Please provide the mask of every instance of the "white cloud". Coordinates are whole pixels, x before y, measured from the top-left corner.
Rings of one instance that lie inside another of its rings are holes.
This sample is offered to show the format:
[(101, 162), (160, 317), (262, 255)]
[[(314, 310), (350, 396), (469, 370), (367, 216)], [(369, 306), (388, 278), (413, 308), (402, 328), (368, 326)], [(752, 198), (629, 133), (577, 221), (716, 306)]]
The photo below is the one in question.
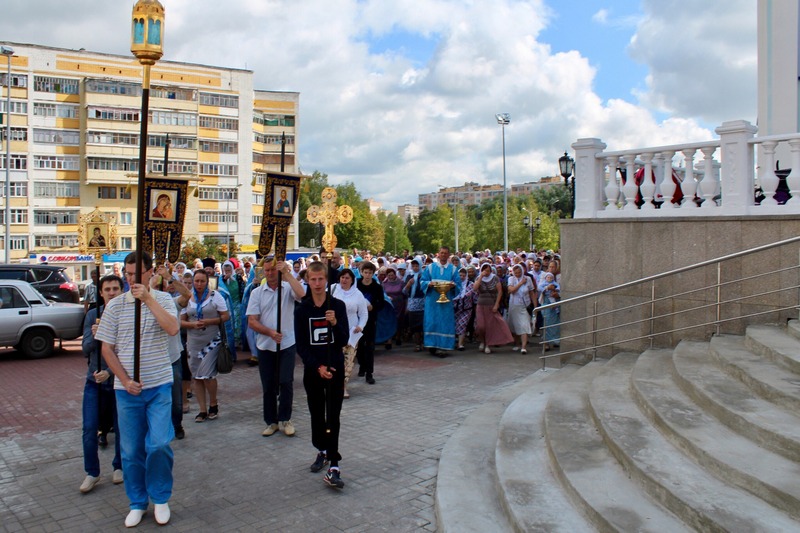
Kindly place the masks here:
[(592, 20), (597, 23), (602, 24), (606, 24), (608, 20), (609, 16), (609, 10), (604, 8), (599, 10), (592, 16)]
[[(365, 197), (373, 197), (388, 205), (417, 201), (417, 194), (466, 181), (502, 183), (501, 131), (493, 116), (500, 111), (511, 113), (511, 124), (505, 128), (508, 183), (528, 181), (556, 173), (556, 158), (579, 137), (599, 137), (615, 149), (707, 139), (713, 134), (697, 124), (699, 119), (715, 125), (722, 120), (753, 117), (755, 76), (754, 63), (755, 6), (748, 0), (730, 0), (722, 13), (717, 4), (702, 1), (646, 0), (629, 53), (652, 70), (639, 106), (619, 100), (602, 101), (591, 89), (596, 70), (579, 52), (555, 53), (539, 38), (559, 4), (542, 0), (496, 0), (489, 2), (426, 0), (384, 2), (375, 0), (230, 0), (224, 3), (192, 0), (162, 0), (166, 9), (166, 59), (252, 69), (257, 89), (300, 91), (299, 164), (307, 174), (317, 169), (330, 175), (332, 182), (353, 181)], [(6, 0), (0, 33), (6, 40), (127, 54), (130, 5), (116, 2)], [(421, 65), (398, 49), (371, 55), (367, 39), (399, 30), (433, 40), (435, 48), (427, 64)], [(609, 11), (599, 10), (594, 17), (597, 22), (615, 23)], [(650, 110), (669, 113), (673, 117), (659, 123)], [(631, 78), (630, 87), (645, 86), (643, 80)]]

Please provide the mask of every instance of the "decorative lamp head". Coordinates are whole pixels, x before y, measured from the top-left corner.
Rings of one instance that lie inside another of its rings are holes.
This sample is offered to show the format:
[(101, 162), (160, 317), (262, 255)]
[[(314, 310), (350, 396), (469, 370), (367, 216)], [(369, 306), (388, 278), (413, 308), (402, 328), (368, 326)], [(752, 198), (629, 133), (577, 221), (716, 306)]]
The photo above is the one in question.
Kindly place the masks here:
[(574, 167), (574, 159), (570, 157), (566, 151), (565, 151), (564, 155), (558, 159), (560, 172), (562, 177), (566, 178), (570, 177), (573, 173)]
[(164, 8), (158, 0), (138, 0), (133, 8), (132, 17), (131, 51), (142, 65), (153, 65), (163, 56)]

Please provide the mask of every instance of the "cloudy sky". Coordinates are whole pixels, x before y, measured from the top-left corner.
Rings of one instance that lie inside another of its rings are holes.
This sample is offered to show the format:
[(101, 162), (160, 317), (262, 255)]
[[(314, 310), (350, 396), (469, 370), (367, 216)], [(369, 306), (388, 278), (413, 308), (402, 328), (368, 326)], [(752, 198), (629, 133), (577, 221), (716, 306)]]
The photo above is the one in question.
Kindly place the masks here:
[[(502, 183), (502, 138), (494, 114), (508, 111), (512, 121), (506, 128), (507, 182), (519, 184), (557, 173), (557, 159), (577, 137), (599, 137), (613, 150), (714, 138), (713, 128), (728, 119), (756, 120), (756, 1), (748, 0), (366, 0), (161, 0), (166, 10), (165, 59), (254, 70), (256, 88), (300, 92), (299, 162), (302, 172), (325, 171), (332, 182), (353, 181), (365, 197), (374, 197), (388, 207), (417, 201), (417, 194), (470, 181), (486, 184)], [(129, 54), (129, 22), (133, 0), (3, 0), (0, 40), (123, 54)]]

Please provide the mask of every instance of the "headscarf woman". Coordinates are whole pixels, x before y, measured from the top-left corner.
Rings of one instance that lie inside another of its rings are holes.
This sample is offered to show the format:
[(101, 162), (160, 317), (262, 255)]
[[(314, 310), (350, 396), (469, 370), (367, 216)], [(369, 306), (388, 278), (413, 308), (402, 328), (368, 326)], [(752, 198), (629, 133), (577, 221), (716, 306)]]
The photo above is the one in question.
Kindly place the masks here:
[(350, 331), (350, 335), (347, 345), (343, 348), (345, 357), (344, 398), (349, 398), (349, 394), (346, 388), (353, 368), (358, 344), (368, 320), (368, 302), (355, 285), (355, 276), (352, 270), (346, 268), (341, 271), (338, 283), (331, 285), (331, 295), (345, 303)]
[[(382, 284), (385, 293), (391, 301), (397, 326), (396, 333), (394, 337), (395, 343), (398, 347), (401, 343), (402, 329), (402, 321), (405, 314), (406, 305), (405, 296), (403, 292), (404, 285), (403, 280), (398, 277), (395, 265), (390, 265), (386, 271), (386, 276)], [(388, 339), (386, 345), (387, 349), (391, 347), (391, 339)]]
[(458, 344), (457, 349), (463, 352), (468, 322), (471, 317), (472, 311), (477, 300), (477, 296), (473, 289), (474, 285), (472, 281), (468, 280), (466, 267), (459, 270), (459, 275), (461, 279), (461, 292), (453, 299), (455, 314), (455, 332), (458, 337)]
[[(545, 326), (544, 341), (545, 351), (550, 350), (551, 345), (556, 347), (560, 347), (560, 308), (556, 306), (542, 311)], [(540, 305), (546, 305), (560, 301), (560, 286), (555, 280), (555, 275), (551, 272), (546, 272), (542, 277), (539, 287), (539, 301)]]
[(493, 267), (486, 262), (481, 268), (480, 274), (474, 284), (474, 290), (479, 295), (476, 310), (476, 334), (482, 342), (478, 348), (488, 354), (492, 352), (489, 346), (495, 346), (513, 343), (513, 337), (507, 324), (499, 312), (503, 293), (501, 281), (493, 271)]

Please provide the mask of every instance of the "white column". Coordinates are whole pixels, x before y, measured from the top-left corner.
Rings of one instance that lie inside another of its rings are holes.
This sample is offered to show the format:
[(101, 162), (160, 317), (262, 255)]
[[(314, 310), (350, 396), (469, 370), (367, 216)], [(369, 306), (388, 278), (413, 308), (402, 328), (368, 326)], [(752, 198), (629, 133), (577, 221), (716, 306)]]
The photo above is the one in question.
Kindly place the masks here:
[(694, 177), (694, 157), (696, 150), (694, 149), (687, 149), (682, 151), (685, 158), (685, 172), (683, 181), (681, 185), (681, 189), (684, 197), (683, 202), (680, 207), (689, 209), (698, 207), (697, 203), (694, 200), (695, 194), (697, 190), (697, 183)]
[(779, 183), (779, 179), (774, 171), (775, 161), (775, 151), (778, 141), (765, 141), (760, 144), (763, 151), (763, 165), (759, 179), (759, 183), (763, 191), (765, 197), (761, 202), (761, 206), (775, 206), (779, 203), (774, 199), (775, 192)]
[(744, 215), (754, 204), (754, 149), (748, 143), (754, 136), (758, 128), (747, 121), (740, 120), (725, 122), (714, 131), (720, 136), (721, 185), (722, 203), (723, 212), (727, 215)]
[(660, 184), (660, 191), (664, 202), (661, 206), (661, 209), (672, 209), (679, 206), (672, 202), (675, 191), (677, 187), (673, 180), (673, 169), (672, 162), (675, 152), (673, 151), (666, 151), (661, 153), (663, 161), (663, 178)]
[(627, 204), (622, 208), (625, 210), (636, 210), (637, 208), (635, 203), (637, 191), (637, 187), (635, 183), (635, 154), (630, 154), (622, 157), (622, 159), (626, 165), (626, 178), (625, 185), (621, 188)]
[(599, 157), (607, 145), (597, 138), (581, 138), (571, 145), (575, 153), (575, 166), (574, 170), (575, 190), (575, 218), (594, 218), (597, 212), (603, 210), (605, 178), (603, 157)]
[(605, 191), (607, 202), (605, 210), (610, 211), (615, 211), (619, 209), (618, 203), (620, 195), (620, 188), (617, 181), (617, 173), (618, 157), (615, 156), (606, 158), (606, 162), (608, 170), (608, 180)]
[(791, 197), (785, 204), (795, 206), (800, 205), (800, 139), (793, 139), (787, 142), (790, 146), (791, 152), (792, 167), (790, 173), (787, 177), (787, 184), (790, 190)]
[(656, 209), (652, 202), (656, 188), (653, 178), (652, 161), (654, 154), (652, 153), (642, 153), (642, 159), (645, 164), (642, 183), (640, 187), (643, 201), (642, 210), (649, 210)]
[(705, 147), (700, 149), (704, 155), (703, 166), (703, 177), (699, 184), (699, 189), (704, 200), (700, 207), (703, 209), (710, 209), (718, 207), (713, 199), (716, 193), (717, 185), (714, 174), (713, 157), (716, 147)]

